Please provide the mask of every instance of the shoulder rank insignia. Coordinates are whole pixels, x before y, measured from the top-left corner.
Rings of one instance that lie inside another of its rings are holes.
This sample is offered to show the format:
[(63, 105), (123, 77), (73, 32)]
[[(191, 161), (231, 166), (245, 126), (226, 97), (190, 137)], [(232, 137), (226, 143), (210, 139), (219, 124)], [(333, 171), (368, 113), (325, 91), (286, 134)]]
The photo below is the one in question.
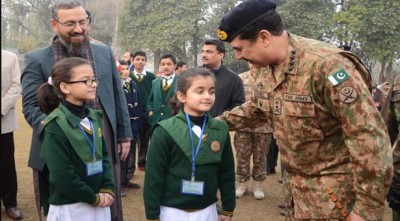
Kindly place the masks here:
[(343, 69), (341, 69), (335, 73), (331, 74), (328, 78), (333, 85), (335, 86), (341, 83), (350, 78), (350, 75)]

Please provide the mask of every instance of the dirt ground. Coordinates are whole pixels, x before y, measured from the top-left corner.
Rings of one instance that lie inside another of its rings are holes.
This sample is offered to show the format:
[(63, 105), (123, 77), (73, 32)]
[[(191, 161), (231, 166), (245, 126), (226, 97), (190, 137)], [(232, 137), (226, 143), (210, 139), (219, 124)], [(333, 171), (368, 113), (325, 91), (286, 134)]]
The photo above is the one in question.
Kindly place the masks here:
[[(38, 220), (35, 208), (32, 179), (32, 174), (31, 169), (27, 166), (32, 132), (31, 128), (26, 122), (22, 114), (21, 99), (18, 100), (17, 107), (17, 113), (19, 113), (19, 129), (14, 133), (15, 143), (15, 155), (18, 179), (18, 206), (23, 210), (24, 220)], [(264, 221), (284, 221), (283, 217), (279, 215), (279, 210), (276, 205), (283, 200), (282, 187), (277, 181), (279, 177), (279, 165), (276, 174), (268, 176), (263, 186), (267, 197), (263, 200), (255, 200), (251, 192), (247, 192), (243, 197), (237, 200), (236, 205), (234, 220), (241, 221), (261, 220)], [(124, 220), (129, 221), (145, 221), (143, 200), (142, 193), (142, 189), (136, 190), (127, 190), (127, 197), (123, 198)], [(138, 170), (135, 175), (133, 182), (138, 183), (143, 187), (144, 172)], [(384, 217), (383, 221), (390, 221), (391, 213), (391, 209), (386, 206)], [(1, 212), (1, 220), (9, 220), (3, 209)]]

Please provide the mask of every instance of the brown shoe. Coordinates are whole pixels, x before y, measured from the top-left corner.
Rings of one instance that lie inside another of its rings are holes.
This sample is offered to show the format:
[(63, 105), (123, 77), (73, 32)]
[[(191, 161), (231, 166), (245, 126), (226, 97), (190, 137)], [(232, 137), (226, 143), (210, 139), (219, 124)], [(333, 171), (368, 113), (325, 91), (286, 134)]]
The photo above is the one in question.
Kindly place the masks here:
[(140, 166), (137, 168), (141, 171), (145, 171), (145, 166)]
[(22, 215), (22, 213), (18, 207), (12, 207), (8, 209), (6, 209), (6, 213), (9, 218), (13, 220), (19, 220), (23, 218)]

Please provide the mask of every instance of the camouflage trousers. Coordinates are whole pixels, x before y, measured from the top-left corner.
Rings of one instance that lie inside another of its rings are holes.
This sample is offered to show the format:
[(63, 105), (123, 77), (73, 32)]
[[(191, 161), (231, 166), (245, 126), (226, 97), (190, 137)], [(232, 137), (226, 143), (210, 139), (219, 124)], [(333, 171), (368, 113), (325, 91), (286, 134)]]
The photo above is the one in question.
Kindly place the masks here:
[[(249, 180), (251, 175), (254, 181), (264, 181), (266, 178), (266, 155), (269, 149), (270, 144), (272, 139), (272, 133), (257, 133), (237, 131), (234, 138), (234, 144), (236, 151), (236, 158), (237, 166), (236, 170), (238, 182), (245, 182)], [(250, 157), (253, 156), (253, 164), (252, 173), (250, 173)]]

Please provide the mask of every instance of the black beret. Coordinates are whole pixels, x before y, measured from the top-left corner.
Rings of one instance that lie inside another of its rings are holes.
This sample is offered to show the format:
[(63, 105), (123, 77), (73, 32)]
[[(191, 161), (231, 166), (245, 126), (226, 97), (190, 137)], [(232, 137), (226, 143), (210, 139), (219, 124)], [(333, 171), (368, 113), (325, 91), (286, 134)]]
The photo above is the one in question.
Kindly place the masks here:
[(339, 46), (339, 48), (345, 51), (350, 51), (351, 50), (351, 46), (346, 45), (343, 45)]
[(270, 13), (275, 11), (276, 3), (269, 0), (247, 0), (237, 6), (224, 16), (217, 31), (217, 34), (220, 40), (230, 42), (241, 32), (248, 27), (263, 17)]

